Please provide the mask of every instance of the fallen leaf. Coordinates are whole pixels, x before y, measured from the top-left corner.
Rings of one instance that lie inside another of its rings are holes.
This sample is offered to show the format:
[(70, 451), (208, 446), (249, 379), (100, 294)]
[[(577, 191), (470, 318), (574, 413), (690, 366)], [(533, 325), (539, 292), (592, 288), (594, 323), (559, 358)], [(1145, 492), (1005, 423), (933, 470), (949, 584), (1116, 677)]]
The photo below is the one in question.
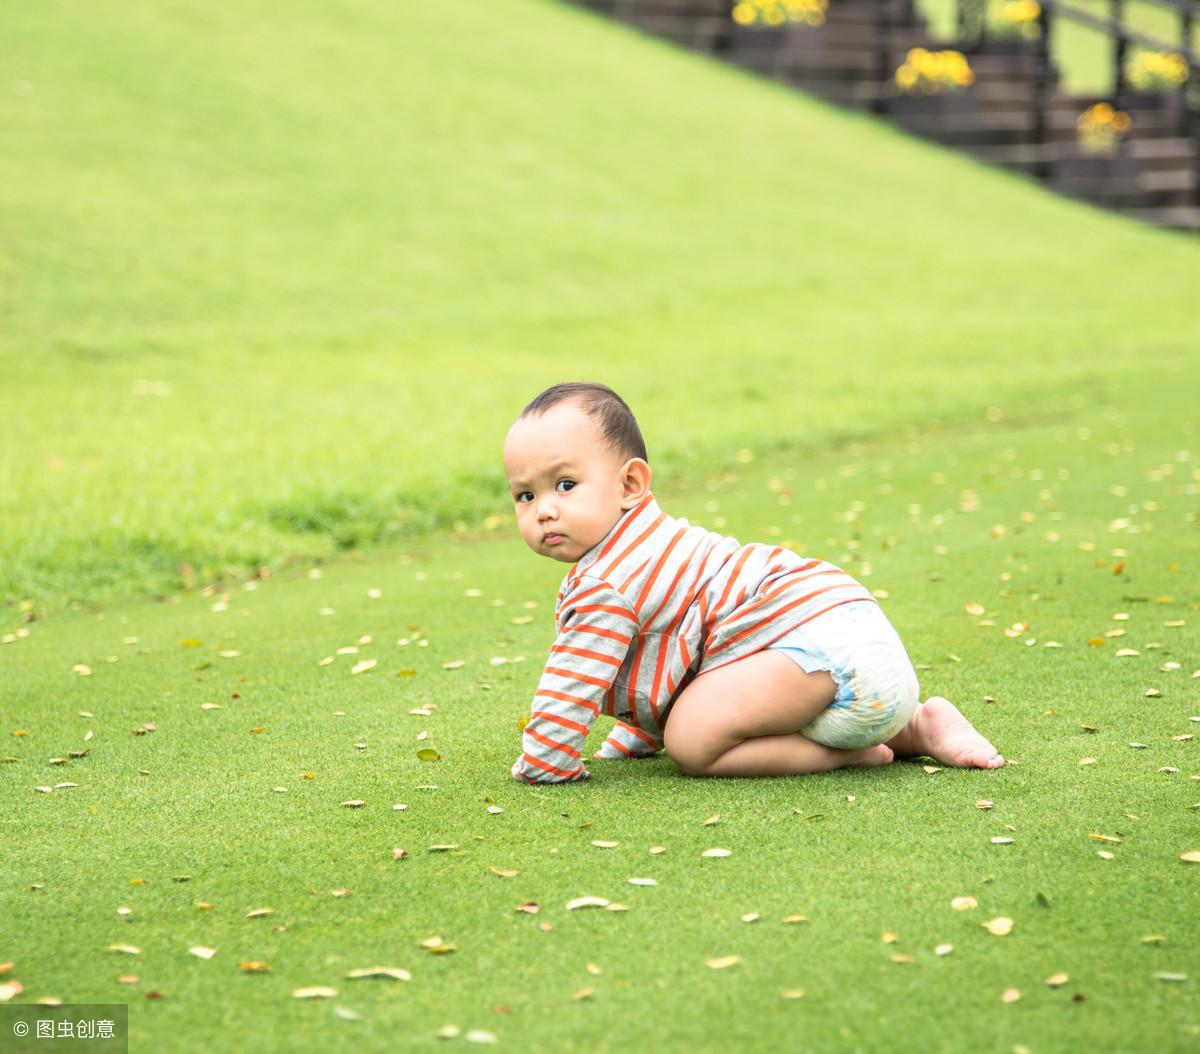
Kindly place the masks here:
[(803, 998), (805, 994), (805, 989), (788, 989), (781, 992), (782, 998), (793, 999)]
[(701, 825), (707, 827), (716, 825), (719, 822), (720, 818), (719, 814), (714, 814), (704, 821)]
[(603, 908), (608, 906), (610, 902), (605, 898), (590, 896), (585, 896), (572, 899), (566, 905), (566, 910), (574, 910), (582, 908), (590, 908), (594, 907)]
[(258, 918), (275, 914), (275, 909), (268, 907), (253, 909), (246, 914), (245, 918)]
[(596, 847), (606, 849), (616, 848), (620, 845), (620, 841), (592, 840), (591, 844)]
[(459, 849), (459, 845), (454, 843), (449, 843), (445, 844), (436, 844), (429, 847), (429, 852), (447, 852)]
[(203, 946), (193, 946), (188, 949), (191, 954), (202, 959), (210, 959), (216, 954), (216, 950), (212, 948)]
[(1120, 843), (1124, 840), (1118, 836), (1107, 835), (1095, 832), (1091, 832), (1088, 837), (1094, 841), (1112, 843)]
[(731, 850), (724, 848), (719, 848), (715, 847), (704, 850), (701, 854), (702, 857), (711, 858), (721, 858), (728, 857), (732, 854)]
[(1005, 936), (1012, 932), (1013, 924), (1013, 919), (1006, 917), (997, 917), (983, 924), (986, 929), (993, 935), (998, 936)]
[(378, 665), (378, 661), (374, 659), (369, 659), (358, 662), (351, 668), (351, 674), (353, 675), (368, 671), (374, 668)]
[(1173, 982), (1177, 983), (1187, 981), (1187, 973), (1169, 972), (1161, 971), (1154, 974), (1155, 979), (1165, 982)]
[(244, 972), (251, 973), (256, 973), (269, 972), (270, 969), (269, 964), (264, 961), (248, 960), (248, 961), (238, 961), (238, 968)]
[(24, 986), (20, 981), (14, 980), (6, 983), (0, 983), (0, 1003), (6, 1003), (24, 991)]
[(785, 924), (796, 924), (808, 921), (808, 917), (800, 914), (791, 914), (783, 917), (782, 922)]
[(1046, 978), (1045, 983), (1052, 988), (1057, 988), (1068, 982), (1069, 978), (1066, 973), (1058, 973)]
[(488, 869), (498, 876), (504, 878), (510, 878), (519, 876), (520, 872), (516, 870), (501, 869), (493, 866)]
[(901, 964), (911, 963), (914, 961), (911, 955), (900, 953), (895, 953), (890, 956), (890, 960), (896, 963)]
[(1002, 995), (1002, 1001), (1009, 1004), (1014, 1003), (1021, 998), (1020, 990), (1016, 988), (1008, 988)]
[(758, 912), (749, 912), (740, 917), (744, 923), (750, 923), (757, 922), (760, 917)]
[(943, 956), (953, 951), (953, 945), (948, 943), (944, 943), (936, 946), (934, 950), (935, 955)]
[(741, 962), (741, 955), (730, 955), (728, 956), (715, 958), (706, 960), (706, 964), (713, 969), (722, 969), (730, 967)]
[(594, 993), (594, 989), (589, 987), (585, 987), (573, 993), (571, 996), (571, 1001), (582, 1001), (591, 997)]
[(440, 761), (441, 755), (436, 749), (427, 747), (420, 749), (415, 753), (418, 760), (428, 762)]
[(657, 885), (657, 881), (653, 878), (645, 877), (632, 877), (627, 880), (630, 885), (649, 887)]
[(331, 987), (325, 986), (313, 986), (309, 987), (303, 987), (295, 989), (292, 994), (294, 998), (301, 999), (307, 999), (330, 998), (337, 996), (337, 990)]
[(972, 896), (960, 896), (954, 898), (951, 902), (952, 908), (957, 911), (973, 909), (978, 906), (976, 898)]
[(464, 1037), (468, 1042), (481, 1043), (493, 1043), (497, 1042), (497, 1038), (494, 1033), (486, 1030), (478, 1029), (468, 1030)]
[(1200, 851), (1189, 851), (1180, 855), (1180, 860), (1189, 863), (1200, 863)]
[(354, 808), (360, 808), (366, 804), (364, 800), (356, 799), (340, 802), (341, 807)]
[(373, 967), (353, 969), (347, 972), (344, 976), (349, 979), (387, 978), (392, 980), (411, 981), (411, 974), (408, 970), (401, 968)]
[(119, 952), (126, 954), (136, 955), (141, 954), (142, 948), (133, 945), (117, 943), (118, 944), (111, 944), (107, 946), (108, 950)]

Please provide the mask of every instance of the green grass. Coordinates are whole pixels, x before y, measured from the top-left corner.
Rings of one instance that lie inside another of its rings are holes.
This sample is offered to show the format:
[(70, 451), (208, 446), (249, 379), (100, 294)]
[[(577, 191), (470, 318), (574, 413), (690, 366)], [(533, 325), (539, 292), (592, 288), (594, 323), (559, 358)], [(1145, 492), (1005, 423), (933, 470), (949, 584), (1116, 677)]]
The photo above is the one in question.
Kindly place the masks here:
[[(443, 1024), (492, 1030), (504, 1045), (572, 1050), (680, 1049), (817, 1050), (925, 1050), (1191, 1049), (1200, 1030), (1195, 993), (1200, 971), (1191, 922), (1200, 870), (1178, 856), (1198, 848), (1196, 741), (1199, 712), (1195, 430), (1179, 375), (1133, 386), (1109, 406), (1067, 411), (1041, 424), (980, 423), (796, 457), (774, 454), (657, 494), (665, 510), (748, 540), (777, 540), (841, 562), (873, 587), (910, 648), (925, 694), (948, 694), (1011, 760), (1000, 772), (925, 771), (915, 762), (789, 779), (709, 781), (686, 778), (669, 760), (592, 764), (588, 785), (528, 789), (507, 775), (552, 629), (553, 595), (563, 566), (535, 558), (508, 525), (495, 536), (432, 537), (397, 554), (343, 560), (313, 579), (299, 572), (228, 592), (67, 616), (0, 650), (6, 694), (2, 720), (10, 763), (0, 765), (0, 823), (14, 852), (0, 879), (0, 912), (23, 921), (0, 944), (30, 999), (131, 1003), (132, 1050), (190, 1049), (253, 1034), (256, 1049), (427, 1049)], [(293, 988), (329, 984), (359, 1021), (338, 1019), (330, 1003), (293, 1000)], [(410, 969), (412, 982), (345, 980), (346, 970), (377, 965)], [(627, 904), (628, 913), (565, 911), (566, 901), (587, 894)], [(992, 937), (981, 924), (1000, 915), (1016, 920), (1010, 936)], [(437, 934), (457, 949), (436, 957), (417, 945)], [(740, 954), (740, 965), (714, 972), (706, 959)], [(240, 960), (268, 961), (269, 974), (243, 975)], [(733, 849), (724, 861), (700, 858), (710, 845)], [(954, 912), (951, 899), (975, 896), (977, 910)], [(218, 950), (208, 962), (188, 954), (192, 944)], [(142, 948), (136, 957), (105, 950), (115, 942)], [(355, 676), (350, 665), (368, 657), (379, 666)], [(1156, 972), (1186, 973), (1183, 984), (1156, 980)], [(420, 747), (434, 746), (441, 760), (418, 761)]]
[[(1047, 195), (1034, 185), (568, 8), (532, 0), (397, 8), (380, 0), (215, 6), (180, 0), (152, 7), (51, 2), (6, 10), (0, 85), (0, 417), (4, 424), (0, 477), (0, 792), (2, 961), (32, 1001), (129, 1002), (134, 1050), (428, 1049), (443, 1024), (494, 1031), (503, 1045), (581, 1050), (1189, 1050), (1199, 1031), (1194, 916), (1199, 772), (1197, 651), (1196, 242)], [(925, 771), (915, 762), (794, 779), (708, 781), (685, 778), (669, 760), (595, 764), (588, 786), (523, 788), (507, 774), (550, 638), (561, 565), (537, 560), (516, 536), (499, 460), (504, 432), (526, 400), (556, 380), (610, 382), (640, 415), (663, 509), (745, 540), (776, 541), (841, 564), (878, 592), (931, 693), (953, 698), (1013, 763), (999, 772)], [(411, 969), (411, 982), (346, 980), (346, 970), (379, 965)], [(626, 913), (564, 911), (566, 900), (591, 893), (629, 905)], [(333, 1005), (292, 999), (295, 987), (336, 986)], [(417, 944), (436, 934), (457, 947), (437, 957)], [(993, 938), (982, 922), (1013, 917), (1012, 935)], [(742, 963), (716, 972), (704, 960), (734, 953)]]
[[(1016, 412), (1051, 410), (1069, 392), (1102, 399), (1148, 360), (1176, 362), (1200, 337), (1192, 280), (1200, 249), (1191, 240), (1056, 198), (1027, 182), (570, 8), (536, 0), (396, 9), (382, 0), (276, 5), (93, 5), (51, 0), (4, 12), (6, 51), (0, 88), (0, 355), (4, 456), (0, 461), (0, 595), (44, 611), (210, 581), (227, 567), (284, 566), (508, 512), (497, 457), (503, 433), (529, 397), (553, 382), (601, 373), (643, 415), (660, 479), (683, 478), (750, 443), (799, 450), (937, 421), (978, 420), (992, 403)], [(720, 428), (695, 406), (720, 407)]]

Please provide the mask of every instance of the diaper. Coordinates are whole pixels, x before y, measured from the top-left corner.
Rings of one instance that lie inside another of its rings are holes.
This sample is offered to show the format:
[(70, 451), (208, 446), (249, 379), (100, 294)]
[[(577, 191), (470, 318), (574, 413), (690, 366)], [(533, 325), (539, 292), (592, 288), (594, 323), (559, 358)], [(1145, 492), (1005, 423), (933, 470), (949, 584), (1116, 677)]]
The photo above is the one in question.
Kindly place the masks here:
[(919, 686), (913, 666), (896, 632), (876, 602), (859, 601), (843, 604), (792, 630), (769, 645), (795, 661), (805, 672), (829, 671), (836, 684), (836, 699), (801, 731), (807, 738), (832, 748), (859, 749), (886, 742), (907, 726), (919, 703)]

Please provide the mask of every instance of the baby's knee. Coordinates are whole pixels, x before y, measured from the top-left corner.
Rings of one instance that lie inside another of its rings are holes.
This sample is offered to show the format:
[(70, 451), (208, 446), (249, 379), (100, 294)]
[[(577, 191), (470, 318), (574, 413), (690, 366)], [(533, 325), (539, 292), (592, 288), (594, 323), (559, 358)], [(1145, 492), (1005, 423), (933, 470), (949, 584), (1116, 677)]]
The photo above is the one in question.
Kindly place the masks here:
[(686, 773), (694, 776), (706, 775), (718, 756), (711, 747), (705, 744), (702, 737), (694, 734), (694, 730), (678, 725), (673, 727), (669, 722), (664, 732), (664, 744), (667, 755)]

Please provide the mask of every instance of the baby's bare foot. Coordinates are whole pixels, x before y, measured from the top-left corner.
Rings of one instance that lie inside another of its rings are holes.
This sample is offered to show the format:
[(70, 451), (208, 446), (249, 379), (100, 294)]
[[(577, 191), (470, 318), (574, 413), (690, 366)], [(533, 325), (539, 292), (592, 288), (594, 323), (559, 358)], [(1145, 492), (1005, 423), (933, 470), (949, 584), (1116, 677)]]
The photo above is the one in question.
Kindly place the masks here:
[(847, 752), (848, 756), (843, 766), (866, 766), (870, 767), (890, 764), (894, 759), (894, 753), (885, 743), (870, 747)]
[(900, 737), (907, 735), (905, 755), (927, 755), (946, 765), (958, 767), (999, 768), (1005, 764), (1004, 759), (987, 739), (981, 735), (949, 700), (941, 697), (932, 697), (916, 710), (913, 719)]

